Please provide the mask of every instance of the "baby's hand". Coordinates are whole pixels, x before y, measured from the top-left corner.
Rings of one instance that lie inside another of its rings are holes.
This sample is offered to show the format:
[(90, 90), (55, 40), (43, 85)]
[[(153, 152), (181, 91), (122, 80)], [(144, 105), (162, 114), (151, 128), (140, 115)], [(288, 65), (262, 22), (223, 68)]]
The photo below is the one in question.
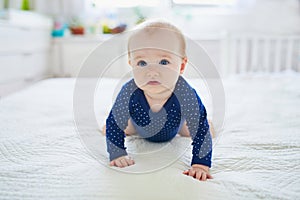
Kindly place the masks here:
[(128, 156), (122, 156), (120, 157), (115, 159), (110, 162), (110, 166), (114, 166), (122, 168), (125, 167), (135, 164), (134, 160), (132, 159)]
[(213, 177), (209, 174), (208, 169), (208, 167), (203, 165), (195, 164), (193, 164), (191, 169), (184, 171), (183, 174), (194, 177), (194, 178), (202, 181), (206, 181), (208, 179), (212, 179)]

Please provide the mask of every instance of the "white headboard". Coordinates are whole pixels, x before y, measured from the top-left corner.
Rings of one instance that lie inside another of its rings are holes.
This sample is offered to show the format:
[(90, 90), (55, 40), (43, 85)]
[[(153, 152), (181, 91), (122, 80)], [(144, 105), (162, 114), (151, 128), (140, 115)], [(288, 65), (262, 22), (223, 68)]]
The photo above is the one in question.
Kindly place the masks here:
[[(247, 33), (231, 34), (222, 33), (205, 36), (199, 35), (199, 39), (191, 40), (187, 46), (194, 45), (188, 54), (198, 54), (193, 56), (199, 58), (199, 62), (194, 63), (201, 71), (214, 66), (211, 65), (211, 61), (207, 59), (203, 52), (198, 53), (199, 48), (195, 46), (195, 43), (199, 43), (208, 54), (221, 76), (225, 76), (231, 74), (268, 72), (266, 73), (279, 72), (285, 70), (292, 70), (300, 72), (300, 35), (274, 35), (251, 33)], [(81, 68), (83, 63), (88, 66), (104, 67), (99, 60), (100, 54), (95, 53), (95, 47), (99, 45), (104, 49), (106, 38), (94, 38), (84, 37), (80, 38), (74, 37), (69, 38), (58, 38), (53, 41), (53, 48), (58, 57), (52, 59), (57, 61), (53, 66), (53, 74), (56, 76), (76, 76)], [(126, 50), (126, 44), (117, 43), (104, 50), (107, 55), (117, 53), (121, 56), (113, 62), (103, 76), (108, 77), (119, 78), (128, 73), (132, 69), (128, 66), (127, 55), (123, 54)], [(188, 77), (196, 78), (200, 75), (192, 66), (186, 68), (184, 75)], [(195, 61), (191, 57), (187, 57), (190, 62)], [(91, 72), (91, 76), (98, 73)]]
[(226, 75), (231, 74), (265, 72), (278, 72), (286, 70), (291, 70), (295, 71), (300, 72), (300, 35), (277, 35), (255, 34), (237, 34), (233, 35), (225, 35), (221, 44), (221, 64), (222, 74)]

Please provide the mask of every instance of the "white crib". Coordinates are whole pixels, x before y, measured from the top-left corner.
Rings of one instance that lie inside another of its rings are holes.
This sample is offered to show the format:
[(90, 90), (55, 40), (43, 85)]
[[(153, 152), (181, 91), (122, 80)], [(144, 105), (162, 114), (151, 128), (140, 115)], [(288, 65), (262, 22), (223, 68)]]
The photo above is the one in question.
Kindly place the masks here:
[(224, 34), (221, 44), (221, 60), (220, 64), (221, 72), (224, 75), (247, 73), (268, 72), (277, 72), (289, 70), (293, 71), (300, 72), (300, 35), (277, 35), (255, 34), (248, 33), (250, 34), (238, 34), (234, 35)]

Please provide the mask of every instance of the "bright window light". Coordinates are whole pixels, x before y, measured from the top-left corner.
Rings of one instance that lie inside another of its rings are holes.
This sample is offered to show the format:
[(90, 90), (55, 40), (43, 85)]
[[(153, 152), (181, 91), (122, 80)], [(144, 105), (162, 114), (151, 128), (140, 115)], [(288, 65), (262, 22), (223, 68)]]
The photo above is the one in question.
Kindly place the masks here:
[(144, 6), (153, 6), (151, 7), (158, 6), (159, 4), (159, 0), (94, 0), (92, 1), (96, 7), (127, 7)]
[(197, 5), (201, 6), (212, 5), (218, 6), (221, 5), (219, 6), (226, 5), (233, 5), (237, 3), (237, 0), (173, 0), (174, 5), (175, 4), (182, 5)]

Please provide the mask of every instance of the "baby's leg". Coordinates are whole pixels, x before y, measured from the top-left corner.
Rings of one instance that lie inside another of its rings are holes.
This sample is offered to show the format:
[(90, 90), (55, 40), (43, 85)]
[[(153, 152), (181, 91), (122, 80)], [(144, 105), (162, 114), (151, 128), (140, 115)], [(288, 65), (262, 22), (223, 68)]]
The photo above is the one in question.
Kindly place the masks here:
[(181, 129), (180, 128), (179, 134), (180, 136), (185, 137), (190, 137), (190, 133), (186, 123), (186, 121), (184, 121), (184, 122)]
[(130, 119), (128, 121), (128, 125), (124, 131), (127, 136), (136, 134), (136, 130), (133, 125)]
[(214, 138), (215, 136), (215, 130), (211, 120), (208, 120), (210, 132), (211, 133), (211, 137)]
[[(184, 121), (184, 122), (180, 131), (179, 130), (179, 135), (183, 137), (190, 137), (190, 133), (188, 127), (186, 123), (186, 121)], [(208, 121), (210, 129), (211, 137), (214, 138), (215, 136), (215, 131), (212, 123), (209, 119)]]
[[(125, 130), (124, 129), (125, 134), (129, 136), (129, 135), (133, 135), (136, 134), (136, 131), (133, 125), (132, 124), (131, 120), (129, 118), (128, 123), (128, 124)], [(106, 126), (105, 124), (102, 128), (102, 134), (105, 135), (106, 135)]]

